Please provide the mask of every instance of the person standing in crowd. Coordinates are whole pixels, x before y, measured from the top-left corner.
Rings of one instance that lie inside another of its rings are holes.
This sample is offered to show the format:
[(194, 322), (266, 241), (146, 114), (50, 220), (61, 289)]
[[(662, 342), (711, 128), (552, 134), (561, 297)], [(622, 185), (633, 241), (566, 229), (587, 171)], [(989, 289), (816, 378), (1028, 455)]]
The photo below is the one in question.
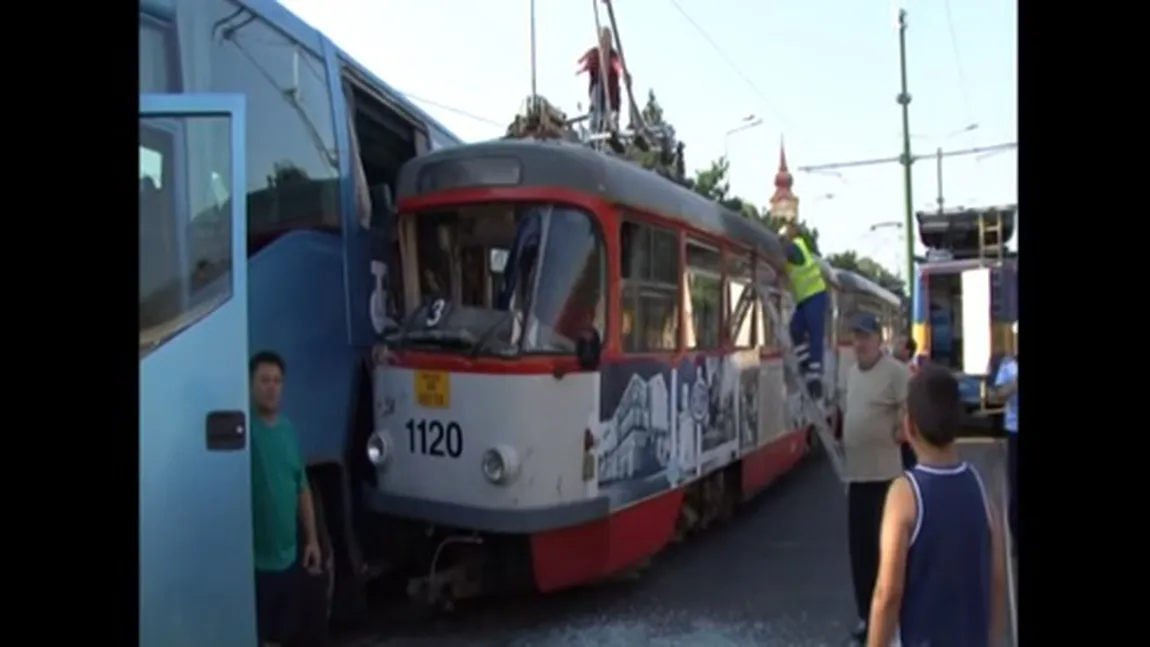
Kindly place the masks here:
[[(1005, 405), (1003, 422), (1007, 438), (1008, 522), (1012, 541), (1011, 550), (1016, 555), (1019, 534), (1018, 517), (1017, 480), (1019, 411), (1018, 406), (1018, 367), (1017, 354), (1005, 356), (1000, 364), (994, 382), (994, 397)], [(1014, 322), (1012, 329), (1014, 338), (1014, 349), (1018, 348), (1018, 323)]]
[(920, 463), (893, 482), (886, 497), (881, 529), (881, 553), (879, 573), (872, 599), (868, 645), (874, 647), (933, 645), (937, 646), (988, 647), (1005, 634), (1006, 570), (1001, 523), (976, 468), (961, 460), (954, 442), (964, 413), (958, 383), (951, 371), (942, 366), (927, 364), (912, 378), (908, 391), (909, 435)]
[[(908, 367), (909, 372), (913, 375), (916, 370), (915, 358), (918, 346), (911, 335), (902, 335), (898, 339), (894, 348), (894, 357)], [(902, 462), (904, 469), (912, 469), (916, 462), (916, 458), (913, 450), (904, 433), (900, 439), (900, 447)]]
[(826, 284), (819, 261), (817, 248), (808, 243), (794, 220), (787, 220), (782, 227), (787, 263), (786, 267), (790, 289), (795, 303), (795, 309), (790, 322), (790, 333), (803, 375), (803, 379), (812, 398), (821, 401), (823, 395), (822, 366), (824, 354), (826, 316), (829, 304)]
[(909, 373), (907, 367), (883, 351), (880, 325), (875, 315), (864, 313), (853, 318), (852, 325), (856, 363), (848, 371), (843, 423), (844, 479), (847, 483), (849, 552), (858, 624), (851, 636), (853, 645), (866, 645), (872, 597), (878, 571), (879, 551), (879, 533), (884, 503), (890, 483), (903, 471), (897, 442), (902, 428)]
[(909, 335), (902, 335), (896, 341), (894, 352), (895, 358), (911, 367), (912, 371), (914, 367), (914, 361), (917, 350), (917, 345), (913, 338)]
[(275, 352), (263, 351), (253, 356), (250, 362), (252, 412), (250, 425), (252, 502), (257, 624), (259, 642), (262, 647), (281, 647), (294, 638), (298, 628), (297, 622), (306, 610), (302, 608), (304, 580), (297, 563), (298, 535), (301, 525), (304, 537), (303, 568), (313, 573), (320, 567), (320, 551), (316, 529), (314, 501), (300, 454), (296, 429), (280, 408), (285, 368), (284, 360)]

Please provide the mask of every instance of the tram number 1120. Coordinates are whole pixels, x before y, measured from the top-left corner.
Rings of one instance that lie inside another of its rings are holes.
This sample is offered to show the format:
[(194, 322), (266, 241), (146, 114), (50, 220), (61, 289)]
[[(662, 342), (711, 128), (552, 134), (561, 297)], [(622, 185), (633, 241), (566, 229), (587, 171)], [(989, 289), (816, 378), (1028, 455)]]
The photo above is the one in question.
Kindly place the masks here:
[(462, 455), (463, 446), (462, 429), (458, 423), (452, 422), (443, 423), (437, 420), (423, 420), (409, 419), (405, 425), (409, 435), (409, 448), (411, 452), (425, 455), (443, 457), (458, 458)]

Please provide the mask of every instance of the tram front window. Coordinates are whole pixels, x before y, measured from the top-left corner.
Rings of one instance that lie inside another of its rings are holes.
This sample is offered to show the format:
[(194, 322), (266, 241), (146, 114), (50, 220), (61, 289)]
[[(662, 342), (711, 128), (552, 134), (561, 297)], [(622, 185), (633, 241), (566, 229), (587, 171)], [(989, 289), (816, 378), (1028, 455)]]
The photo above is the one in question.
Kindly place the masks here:
[(399, 347), (444, 349), (475, 354), (509, 356), (521, 353), (573, 354), (578, 336), (590, 326), (603, 334), (605, 317), (605, 255), (593, 216), (581, 210), (553, 203), (473, 205), (401, 215), (401, 232), (408, 243), (403, 253), (412, 255), (405, 266), (418, 268), (418, 279), (408, 283), (410, 311), (393, 340)]

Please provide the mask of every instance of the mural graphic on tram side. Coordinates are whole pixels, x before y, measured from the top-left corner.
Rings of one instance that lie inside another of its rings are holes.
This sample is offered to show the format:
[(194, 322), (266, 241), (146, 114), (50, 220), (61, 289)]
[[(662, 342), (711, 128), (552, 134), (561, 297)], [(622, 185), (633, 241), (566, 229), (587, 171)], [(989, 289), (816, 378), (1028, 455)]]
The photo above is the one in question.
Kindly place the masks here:
[(613, 508), (669, 488), (675, 481), (674, 469), (682, 461), (677, 457), (672, 414), (674, 407), (673, 372), (667, 364), (653, 360), (638, 360), (605, 366), (601, 370), (601, 389), (599, 423), (596, 435), (597, 444), (598, 479), (601, 492), (608, 495)]
[(740, 396), (739, 409), (741, 434), (740, 439), (742, 448), (752, 448), (758, 445), (760, 436), (759, 429), (760, 422), (759, 418), (760, 380), (761, 366), (756, 362), (750, 366), (740, 371)]
[(598, 485), (616, 507), (650, 496), (717, 468), (737, 458), (740, 448), (756, 446), (760, 438), (758, 408), (760, 368), (756, 350), (726, 357), (698, 356), (683, 358), (674, 370), (667, 363), (643, 359), (603, 367), (601, 379), (600, 417), (597, 434)]

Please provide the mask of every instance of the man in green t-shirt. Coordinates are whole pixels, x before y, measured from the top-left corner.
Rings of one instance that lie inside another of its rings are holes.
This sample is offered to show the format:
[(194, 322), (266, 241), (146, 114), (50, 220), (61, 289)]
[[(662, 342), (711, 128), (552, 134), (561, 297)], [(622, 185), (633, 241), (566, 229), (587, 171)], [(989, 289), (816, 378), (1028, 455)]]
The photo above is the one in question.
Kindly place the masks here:
[(252, 409), (250, 426), (253, 529), (258, 633), (261, 647), (280, 647), (292, 638), (300, 610), (303, 581), (297, 562), (299, 529), (302, 525), (305, 543), (303, 551), (303, 567), (313, 573), (320, 565), (320, 552), (317, 539), (313, 501), (299, 449), (297, 433), (292, 423), (280, 410), (285, 364), (277, 353), (263, 351), (253, 356), (250, 363)]

